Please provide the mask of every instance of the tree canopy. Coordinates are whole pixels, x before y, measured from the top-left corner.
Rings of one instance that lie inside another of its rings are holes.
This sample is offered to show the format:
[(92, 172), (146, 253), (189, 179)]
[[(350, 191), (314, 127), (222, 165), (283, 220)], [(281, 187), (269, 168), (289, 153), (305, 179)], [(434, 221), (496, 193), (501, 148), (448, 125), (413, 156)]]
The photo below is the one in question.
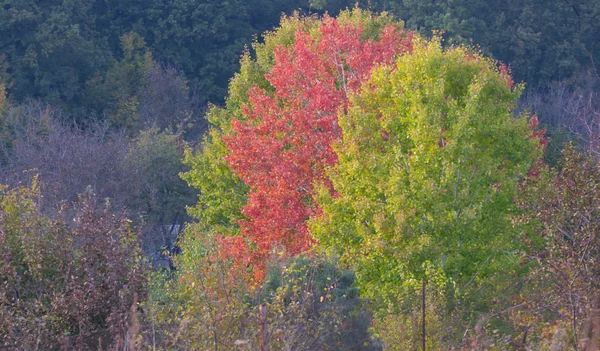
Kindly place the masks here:
[(347, 113), (339, 116), (342, 139), (333, 146), (339, 163), (329, 169), (328, 174), (333, 184), (333, 194), (324, 186), (318, 201), (323, 209), (322, 214), (313, 219), (311, 227), (317, 242), (356, 268), (359, 282), (368, 296), (396, 305), (425, 278), (441, 285), (451, 283), (462, 289), (473, 282), (482, 283), (496, 271), (509, 269), (510, 251), (519, 239), (509, 220), (518, 179), (525, 176), (541, 155), (540, 140), (532, 135), (535, 125), (529, 125), (526, 115), (514, 117), (512, 112), (522, 88), (515, 85), (503, 66), (460, 47), (444, 50), (438, 40), (428, 41), (417, 40), (413, 51), (398, 58), (395, 65), (377, 69), (362, 91), (352, 98)]

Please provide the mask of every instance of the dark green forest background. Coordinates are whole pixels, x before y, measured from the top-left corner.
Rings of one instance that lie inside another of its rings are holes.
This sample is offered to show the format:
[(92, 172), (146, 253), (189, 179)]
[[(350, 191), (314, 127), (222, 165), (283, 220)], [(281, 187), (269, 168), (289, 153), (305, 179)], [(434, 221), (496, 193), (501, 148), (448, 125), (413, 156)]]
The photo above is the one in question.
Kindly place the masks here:
[[(2, 62), (1, 73), (10, 97), (17, 103), (32, 97), (63, 109), (79, 119), (85, 119), (92, 115), (103, 116), (116, 108), (115, 89), (121, 89), (133, 96), (143, 83), (138, 76), (119, 77), (118, 82), (111, 81), (114, 73), (128, 61), (135, 60), (135, 54), (150, 52), (154, 61), (161, 65), (173, 67), (185, 77), (190, 88), (197, 92), (199, 104), (223, 102), (229, 80), (239, 67), (239, 56), (259, 34), (276, 26), (282, 14), (291, 14), (295, 9), (303, 13), (329, 13), (334, 15), (342, 9), (355, 6), (355, 2), (343, 0), (322, 2), (301, 0), (199, 1), (138, 1), (134, 0), (14, 1), (2, 1), (0, 30)], [(465, 43), (479, 47), (485, 53), (510, 65), (516, 81), (525, 82), (529, 88), (546, 87), (554, 82), (572, 79), (577, 74), (594, 68), (594, 61), (600, 53), (599, 30), (600, 3), (592, 0), (505, 1), (457, 0), (422, 1), (418, 0), (392, 1), (370, 0), (356, 3), (373, 11), (387, 11), (405, 22), (406, 27), (428, 35), (434, 30), (443, 32), (448, 44)], [(135, 32), (140, 38), (129, 46), (124, 46), (122, 36)]]

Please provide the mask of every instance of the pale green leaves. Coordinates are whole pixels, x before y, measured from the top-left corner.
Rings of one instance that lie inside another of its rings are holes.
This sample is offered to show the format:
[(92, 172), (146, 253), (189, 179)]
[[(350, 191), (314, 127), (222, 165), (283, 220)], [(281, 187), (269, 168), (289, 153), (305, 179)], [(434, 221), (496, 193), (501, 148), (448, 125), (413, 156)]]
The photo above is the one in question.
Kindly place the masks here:
[[(426, 277), (425, 265), (427, 261), (451, 280), (465, 283), (475, 274), (486, 276), (496, 269), (492, 263), (503, 261), (504, 252), (509, 251), (513, 236), (507, 216), (512, 207), (518, 176), (526, 174), (530, 166), (541, 156), (535, 140), (529, 140), (530, 130), (525, 116), (514, 117), (512, 111), (520, 93), (520, 88), (513, 89), (507, 77), (502, 75), (494, 62), (473, 54), (461, 47), (443, 51), (438, 39), (430, 42), (415, 40), (413, 52), (399, 58), (396, 67), (384, 67), (374, 71), (372, 79), (352, 101), (347, 114), (340, 115), (339, 122), (343, 132), (343, 139), (335, 148), (340, 164), (329, 171), (337, 196), (322, 190), (319, 202), (323, 207), (323, 215), (312, 222), (313, 233), (324, 247), (355, 267), (365, 292), (373, 298), (398, 297), (399, 291), (409, 287), (406, 282)], [(487, 269), (480, 267), (485, 260)]]

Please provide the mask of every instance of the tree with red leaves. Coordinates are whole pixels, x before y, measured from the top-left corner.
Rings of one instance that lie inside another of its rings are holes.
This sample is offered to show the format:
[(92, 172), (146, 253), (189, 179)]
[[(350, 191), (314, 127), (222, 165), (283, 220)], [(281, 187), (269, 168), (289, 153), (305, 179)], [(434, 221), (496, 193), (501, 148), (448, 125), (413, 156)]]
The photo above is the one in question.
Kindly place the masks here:
[(411, 50), (412, 34), (393, 24), (383, 26), (376, 38), (367, 37), (363, 23), (342, 23), (334, 18), (324, 17), (315, 36), (299, 27), (295, 34), (295, 43), (290, 47), (280, 46), (274, 49), (274, 66), (266, 78), (274, 90), (273, 94), (255, 86), (248, 93), (249, 102), (242, 109), (243, 119), (234, 119), (232, 123), (232, 135), (224, 138), (229, 154), (226, 159), (233, 172), (249, 187), (248, 201), (242, 212), (247, 219), (240, 222), (241, 232), (254, 252), (252, 262), (258, 264), (258, 272), (262, 271), (262, 263), (276, 248), (290, 255), (297, 255), (309, 249), (313, 242), (307, 230), (306, 221), (319, 210), (312, 200), (314, 182), (328, 183), (323, 169), (336, 163), (336, 157), (331, 147), (332, 142), (341, 137), (336, 115), (347, 107), (349, 95), (360, 88), (362, 83), (368, 78), (373, 67), (392, 63), (396, 56)]

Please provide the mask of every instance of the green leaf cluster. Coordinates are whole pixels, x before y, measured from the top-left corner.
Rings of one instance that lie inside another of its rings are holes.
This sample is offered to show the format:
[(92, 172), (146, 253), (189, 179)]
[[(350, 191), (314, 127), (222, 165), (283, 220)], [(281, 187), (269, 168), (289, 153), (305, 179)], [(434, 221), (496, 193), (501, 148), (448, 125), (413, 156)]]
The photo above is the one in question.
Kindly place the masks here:
[(155, 127), (145, 131), (142, 131), (134, 141), (134, 145), (129, 149), (124, 159), (125, 167), (128, 171), (128, 177), (135, 179), (130, 190), (133, 196), (128, 200), (127, 207), (134, 210), (139, 214), (144, 214), (150, 223), (157, 223), (161, 225), (169, 225), (183, 223), (186, 216), (186, 206), (191, 206), (195, 202), (196, 193), (193, 188), (188, 187), (186, 183), (179, 177), (179, 173), (186, 169), (182, 163), (185, 144), (181, 135), (168, 131), (161, 132)]
[(526, 115), (514, 117), (512, 111), (521, 92), (521, 87), (513, 88), (509, 77), (501, 73), (496, 63), (460, 47), (444, 50), (437, 38), (431, 41), (416, 40), (413, 52), (399, 58), (395, 67), (383, 67), (375, 71), (371, 80), (352, 101), (348, 113), (338, 116), (343, 138), (334, 148), (339, 158), (339, 164), (328, 171), (336, 193), (322, 189), (318, 201), (323, 209), (323, 215), (312, 220), (312, 232), (323, 247), (354, 267), (365, 294), (383, 304), (398, 307), (419, 287), (422, 278), (441, 287), (448, 287), (457, 295), (465, 294), (467, 288), (483, 285), (489, 277), (502, 270), (509, 270), (518, 236), (511, 226), (508, 216), (514, 208), (513, 199), (518, 181), (542, 154), (537, 141), (529, 138), (530, 132)]
[(89, 93), (87, 105), (97, 111), (104, 111), (108, 116), (108, 120), (115, 128), (131, 130), (138, 125), (137, 116), (139, 101), (138, 96), (143, 89), (147, 87), (147, 77), (154, 63), (152, 56), (143, 38), (133, 31), (120, 37), (122, 56), (121, 60), (113, 60), (104, 76), (98, 75), (85, 83)]

